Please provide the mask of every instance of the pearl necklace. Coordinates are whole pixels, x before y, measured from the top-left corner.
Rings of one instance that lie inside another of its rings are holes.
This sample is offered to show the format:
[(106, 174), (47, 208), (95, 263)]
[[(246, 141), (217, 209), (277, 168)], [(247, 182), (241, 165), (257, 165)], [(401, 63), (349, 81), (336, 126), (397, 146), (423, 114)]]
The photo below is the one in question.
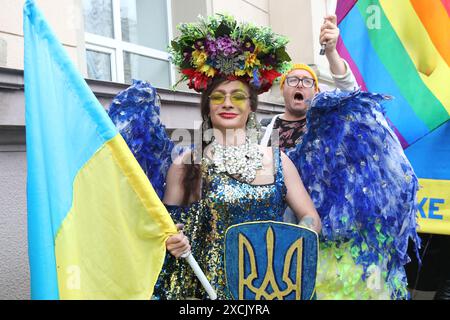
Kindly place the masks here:
[(251, 143), (249, 138), (247, 136), (245, 144), (238, 146), (224, 146), (214, 141), (212, 144), (212, 159), (216, 173), (227, 173), (238, 178), (246, 183), (250, 183), (256, 179), (256, 171), (263, 168), (262, 160), (263, 158), (263, 154), (259, 149), (257, 144)]

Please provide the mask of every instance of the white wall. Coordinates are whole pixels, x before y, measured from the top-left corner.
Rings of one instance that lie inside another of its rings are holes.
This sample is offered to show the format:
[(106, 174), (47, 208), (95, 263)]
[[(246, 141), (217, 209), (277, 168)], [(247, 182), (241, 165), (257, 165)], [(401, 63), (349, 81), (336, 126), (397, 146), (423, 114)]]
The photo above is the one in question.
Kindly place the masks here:
[(233, 15), (239, 21), (244, 21), (251, 22), (254, 24), (264, 26), (269, 26), (270, 23), (269, 18), (269, 0), (226, 0), (228, 1), (220, 0), (209, 0), (210, 13), (228, 13)]
[[(66, 48), (73, 61), (78, 65), (83, 72), (85, 71), (84, 60), (84, 27), (82, 22), (81, 3), (82, 0), (66, 0), (62, 1), (48, 0), (36, 0), (36, 3), (43, 13), (52, 27), (58, 38)], [(23, 69), (23, 15), (22, 15), (24, 0), (0, 0), (0, 66), (16, 69)]]

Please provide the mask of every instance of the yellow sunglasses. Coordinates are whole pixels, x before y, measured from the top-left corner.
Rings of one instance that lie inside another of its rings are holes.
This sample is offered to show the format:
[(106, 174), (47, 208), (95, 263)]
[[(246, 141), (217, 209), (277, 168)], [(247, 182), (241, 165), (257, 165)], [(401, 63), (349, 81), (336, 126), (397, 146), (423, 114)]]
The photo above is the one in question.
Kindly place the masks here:
[(210, 98), (210, 102), (214, 105), (218, 105), (223, 104), (228, 96), (230, 97), (231, 102), (235, 105), (240, 106), (244, 104), (247, 99), (250, 97), (243, 93), (239, 92), (237, 92), (229, 94), (225, 94), (220, 92), (215, 92), (217, 93), (213, 93), (208, 97)]

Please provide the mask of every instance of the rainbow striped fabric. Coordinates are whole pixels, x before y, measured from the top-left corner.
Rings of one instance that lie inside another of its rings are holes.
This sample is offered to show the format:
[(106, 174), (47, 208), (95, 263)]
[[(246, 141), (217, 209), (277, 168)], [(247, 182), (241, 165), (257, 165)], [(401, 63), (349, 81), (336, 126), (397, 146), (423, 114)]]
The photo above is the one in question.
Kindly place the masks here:
[(27, 187), (29, 256), (31, 276), (31, 299), (150, 299), (154, 285), (161, 270), (165, 256), (165, 241), (172, 234), (177, 233), (175, 225), (137, 162), (100, 103), (75, 68), (32, 0), (27, 0), (24, 7), (26, 123), (27, 143), (28, 181)]
[(387, 116), (404, 148), (407, 155), (421, 181), (422, 189), (419, 195), (419, 216), (420, 232), (450, 234), (450, 92), (449, 88), (450, 76), (450, 0), (338, 0), (336, 12), (341, 35), (338, 44), (338, 50), (343, 58), (348, 61), (361, 87), (365, 90), (391, 95), (396, 99), (385, 104)]

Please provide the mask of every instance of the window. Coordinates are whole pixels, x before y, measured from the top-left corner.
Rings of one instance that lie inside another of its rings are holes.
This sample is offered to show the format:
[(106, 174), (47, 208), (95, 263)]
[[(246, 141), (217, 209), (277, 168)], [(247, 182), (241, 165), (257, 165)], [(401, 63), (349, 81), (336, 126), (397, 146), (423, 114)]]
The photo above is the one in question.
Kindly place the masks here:
[(113, 50), (108, 50), (100, 47), (96, 48), (95, 46), (87, 46), (86, 50), (86, 54), (87, 66), (89, 78), (98, 80), (102, 80), (113, 81), (113, 77), (115, 79), (112, 74), (115, 69), (115, 63), (113, 63), (113, 57), (114, 53)]
[(89, 78), (100, 80), (130, 83), (132, 79), (148, 80), (156, 87), (169, 88), (175, 79), (174, 71), (169, 62), (169, 55), (166, 50), (172, 37), (171, 22), (171, 0), (83, 0), (86, 40), (86, 55), (88, 74)]

